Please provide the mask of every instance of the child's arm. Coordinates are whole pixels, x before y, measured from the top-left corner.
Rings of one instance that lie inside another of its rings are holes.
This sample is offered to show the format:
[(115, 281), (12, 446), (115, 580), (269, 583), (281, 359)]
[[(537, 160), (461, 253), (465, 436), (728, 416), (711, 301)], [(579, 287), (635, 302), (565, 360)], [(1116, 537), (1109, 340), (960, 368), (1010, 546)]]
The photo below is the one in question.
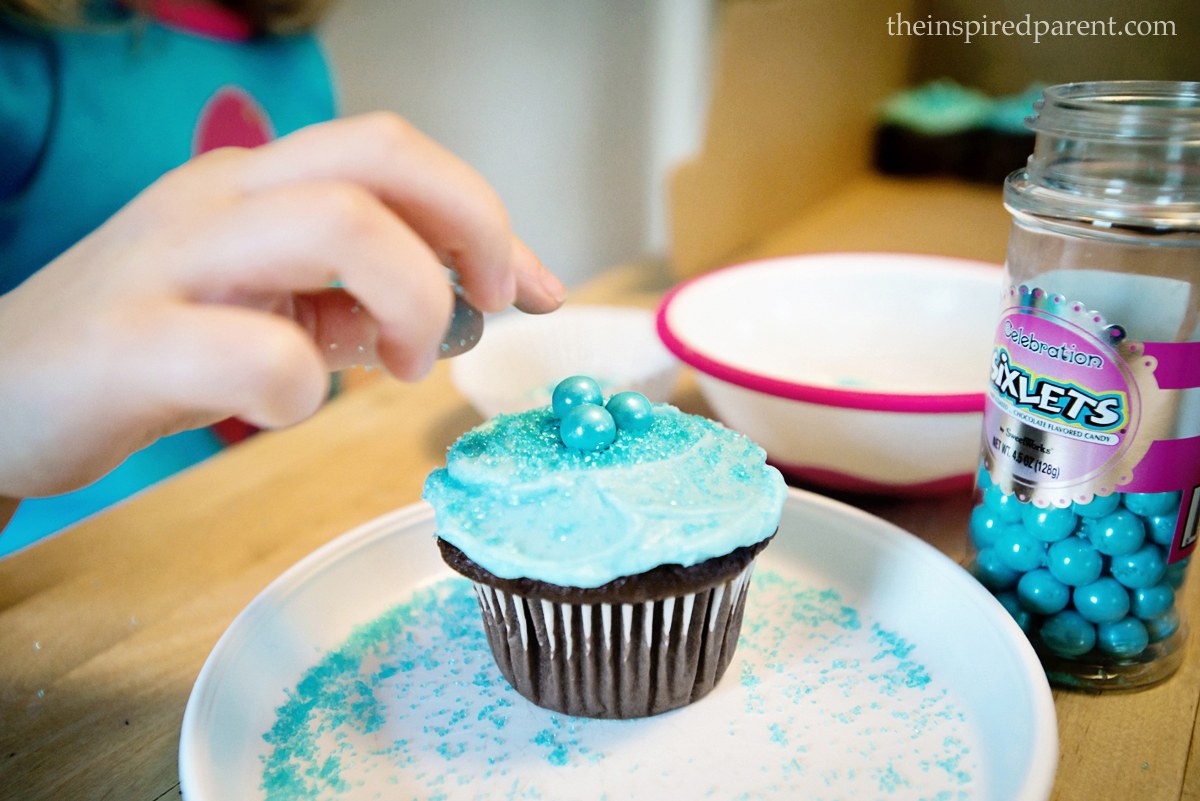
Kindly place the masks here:
[[(97, 230), (0, 300), (0, 497), (30, 497), (67, 491), (94, 480), (157, 437), (236, 415), (265, 428), (291, 425), (314, 413), (326, 396), (329, 369), (365, 361), (361, 353), (373, 353), (397, 377), (415, 381), (431, 369), (450, 318), (454, 298), (441, 262), (452, 258), (468, 301), (483, 311), (498, 311), (512, 303), (529, 312), (556, 309), (565, 294), (562, 286), (511, 232), (505, 209), (489, 186), (469, 167), (393, 115), (377, 114), (314, 126), (254, 150), (222, 150), (200, 157), (156, 182)], [(336, 279), (345, 289), (325, 289)]]

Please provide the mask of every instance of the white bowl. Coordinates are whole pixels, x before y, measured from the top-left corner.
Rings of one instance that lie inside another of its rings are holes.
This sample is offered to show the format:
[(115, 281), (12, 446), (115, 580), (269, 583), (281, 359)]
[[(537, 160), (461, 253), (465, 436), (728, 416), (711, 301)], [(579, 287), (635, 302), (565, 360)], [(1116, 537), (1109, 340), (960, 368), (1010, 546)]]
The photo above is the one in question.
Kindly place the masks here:
[(628, 390), (639, 391), (654, 403), (667, 400), (678, 376), (679, 364), (655, 334), (655, 316), (653, 311), (626, 307), (569, 305), (549, 315), (508, 314), (487, 320), (481, 342), (472, 350), (451, 361), (451, 380), (460, 393), (485, 417), (522, 411), (549, 404), (553, 387), (564, 378), (584, 374), (598, 380), (605, 395)]
[(701, 390), (719, 418), (764, 446), (772, 463), (798, 480), (838, 490), (900, 495), (938, 495), (967, 489), (976, 473), (986, 383), (1003, 273), (997, 264), (923, 255), (851, 253), (786, 257), (736, 265), (703, 275), (676, 287), (661, 303), (657, 322), (659, 335), (674, 354), (696, 370)]

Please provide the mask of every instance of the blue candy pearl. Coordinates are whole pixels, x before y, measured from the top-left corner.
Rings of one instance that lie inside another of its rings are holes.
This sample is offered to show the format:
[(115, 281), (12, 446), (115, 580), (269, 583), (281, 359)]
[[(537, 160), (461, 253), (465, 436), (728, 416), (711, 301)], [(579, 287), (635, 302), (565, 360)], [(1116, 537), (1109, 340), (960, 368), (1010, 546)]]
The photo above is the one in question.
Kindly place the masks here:
[(997, 599), (1022, 630), (1028, 634), (1032, 629), (1035, 620), (1034, 615), (1022, 606), (1016, 593), (1009, 590), (996, 594)]
[(594, 451), (606, 449), (613, 443), (616, 435), (616, 426), (610, 413), (602, 407), (592, 404), (583, 404), (568, 412), (561, 424), (561, 437), (564, 444), (568, 447), (584, 451)]
[(1065, 610), (1045, 620), (1039, 632), (1042, 640), (1053, 652), (1062, 656), (1078, 656), (1086, 653), (1094, 647), (1096, 640), (1096, 629), (1076, 611)]
[(1169, 547), (1173, 542), (1177, 521), (1177, 515), (1171, 514), (1169, 515), (1152, 515), (1144, 518), (1148, 537), (1156, 544)]
[(1180, 561), (1169, 565), (1168, 566), (1165, 573), (1166, 580), (1174, 589), (1178, 590), (1181, 586), (1186, 576), (1186, 569), (1191, 557), (1190, 556)]
[(1148, 493), (1125, 493), (1123, 499), (1123, 503), (1125, 507), (1136, 514), (1144, 516), (1164, 515), (1173, 512), (1178, 513), (1182, 492), (1176, 491), (1174, 492)]
[(1144, 623), (1135, 617), (1127, 617), (1119, 621), (1099, 625), (1097, 631), (1097, 647), (1106, 654), (1121, 657), (1131, 657), (1143, 652), (1149, 643), (1149, 635)]
[(995, 542), (994, 549), (1001, 561), (1012, 570), (1024, 573), (1036, 569), (1042, 565), (1046, 555), (1046, 544), (1035, 538), (1020, 524), (1011, 524), (1002, 529)]
[(1016, 522), (1021, 519), (1022, 505), (1015, 495), (1007, 495), (1002, 492), (999, 487), (994, 486), (984, 492), (984, 502), (996, 515), (1002, 522)]
[(1041, 568), (1028, 572), (1019, 579), (1017, 591), (1018, 597), (1024, 607), (1034, 613), (1045, 615), (1054, 614), (1066, 608), (1071, 596), (1070, 588), (1053, 577), (1048, 570)]
[(1175, 593), (1171, 586), (1165, 583), (1161, 583), (1150, 587), (1137, 589), (1131, 592), (1130, 613), (1143, 620), (1160, 616), (1173, 606), (1175, 598)]
[(980, 505), (973, 509), (970, 517), (969, 530), (972, 541), (977, 549), (982, 549), (992, 545), (1003, 527), (1003, 523), (987, 505)]
[(973, 572), (977, 579), (985, 586), (994, 591), (1007, 589), (1015, 585), (1020, 574), (1006, 566), (1000, 559), (996, 551), (992, 548), (985, 548), (976, 555)]
[(1141, 547), (1145, 538), (1145, 527), (1138, 516), (1126, 510), (1119, 510), (1098, 520), (1085, 522), (1083, 530), (1096, 549), (1105, 555), (1114, 556), (1133, 553)]
[(1047, 555), (1047, 567), (1052, 576), (1063, 583), (1072, 586), (1077, 586), (1091, 583), (1099, 577), (1103, 569), (1103, 558), (1097, 550), (1084, 540), (1072, 537), (1050, 545)]
[(977, 481), (976, 483), (978, 488), (985, 491), (995, 486), (985, 468), (981, 464), (977, 476)]
[(1120, 583), (1131, 588), (1148, 588), (1158, 583), (1164, 575), (1166, 567), (1162, 549), (1152, 543), (1148, 543), (1134, 553), (1113, 557), (1110, 566), (1110, 572)]
[(1180, 619), (1177, 609), (1173, 607), (1162, 615), (1144, 621), (1151, 643), (1158, 642), (1169, 638), (1179, 629)]
[(1107, 496), (1095, 496), (1092, 501), (1087, 504), (1074, 503), (1072, 507), (1074, 512), (1081, 516), (1091, 518), (1099, 518), (1110, 514), (1117, 509), (1121, 501), (1120, 493), (1113, 493)]
[(1130, 607), (1130, 600), (1128, 592), (1120, 583), (1110, 577), (1103, 577), (1089, 584), (1074, 588), (1073, 601), (1076, 609), (1083, 618), (1093, 623), (1114, 623), (1127, 615)]
[(1031, 504), (1024, 507), (1022, 511), (1022, 521), (1028, 531), (1037, 538), (1047, 542), (1055, 542), (1063, 539), (1073, 533), (1078, 521), (1077, 515), (1069, 508), (1048, 507), (1043, 510)]
[(584, 376), (573, 376), (560, 381), (552, 393), (552, 408), (555, 415), (563, 420), (571, 410), (583, 404), (592, 404), (603, 407), (603, 400), (601, 390), (598, 383), (594, 379)]
[(625, 391), (612, 396), (605, 407), (611, 414), (618, 429), (626, 431), (642, 431), (650, 428), (654, 421), (652, 406), (646, 397), (640, 393), (631, 391)]

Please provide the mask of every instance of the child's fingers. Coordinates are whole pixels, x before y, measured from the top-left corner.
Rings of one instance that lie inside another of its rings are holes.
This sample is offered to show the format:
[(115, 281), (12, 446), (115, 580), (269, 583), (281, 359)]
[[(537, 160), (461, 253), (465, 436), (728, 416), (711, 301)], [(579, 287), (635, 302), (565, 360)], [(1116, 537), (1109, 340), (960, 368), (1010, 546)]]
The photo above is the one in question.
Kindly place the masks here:
[(152, 408), (173, 408), (189, 412), (212, 411), (215, 419), (236, 415), (255, 425), (267, 428), (287, 427), (308, 417), (318, 409), (328, 393), (328, 371), (315, 346), (295, 323), (275, 315), (230, 306), (177, 304), (155, 313), (154, 319), (140, 321), (147, 332), (133, 368), (141, 378), (140, 384)]
[(320, 292), (296, 295), (292, 303), (291, 317), (308, 333), (330, 370), (336, 370), (359, 365), (375, 365), (379, 363), (376, 347), (378, 336), (378, 324), (368, 310), (361, 305), (357, 299), (341, 289), (329, 289)]
[(186, 295), (203, 301), (235, 301), (261, 293), (318, 291), (337, 278), (378, 324), (379, 355), (386, 367), (401, 379), (420, 379), (433, 364), (450, 319), (454, 297), (441, 264), (426, 243), (368, 192), (350, 183), (324, 182), (285, 186), (251, 196), (218, 215), (183, 243), (178, 271)]
[(532, 314), (541, 314), (553, 311), (561, 305), (566, 296), (566, 289), (558, 279), (548, 270), (542, 264), (535, 254), (517, 237), (513, 235), (513, 262), (517, 280), (517, 297), (514, 304), (519, 310)]
[(289, 183), (330, 180), (349, 181), (367, 188), (394, 210), (440, 256), (452, 259), (470, 303), (485, 311), (500, 311), (516, 298), (516, 273), (509, 220), (503, 205), (488, 183), (468, 165), (394, 114), (376, 113), (308, 127), (252, 152), (238, 168), (237, 183), (244, 191), (255, 192)]

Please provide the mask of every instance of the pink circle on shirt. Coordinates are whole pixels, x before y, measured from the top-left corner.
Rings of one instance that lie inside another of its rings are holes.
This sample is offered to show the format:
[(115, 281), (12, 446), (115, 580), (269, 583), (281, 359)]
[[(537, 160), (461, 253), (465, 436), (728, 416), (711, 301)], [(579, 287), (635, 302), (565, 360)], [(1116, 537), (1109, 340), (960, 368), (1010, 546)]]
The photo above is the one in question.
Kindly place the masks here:
[(230, 85), (219, 88), (206, 102), (200, 113), (193, 138), (193, 156), (215, 149), (230, 146), (252, 148), (270, 141), (274, 138), (273, 127), (264, 109), (250, 94), (240, 87)]

